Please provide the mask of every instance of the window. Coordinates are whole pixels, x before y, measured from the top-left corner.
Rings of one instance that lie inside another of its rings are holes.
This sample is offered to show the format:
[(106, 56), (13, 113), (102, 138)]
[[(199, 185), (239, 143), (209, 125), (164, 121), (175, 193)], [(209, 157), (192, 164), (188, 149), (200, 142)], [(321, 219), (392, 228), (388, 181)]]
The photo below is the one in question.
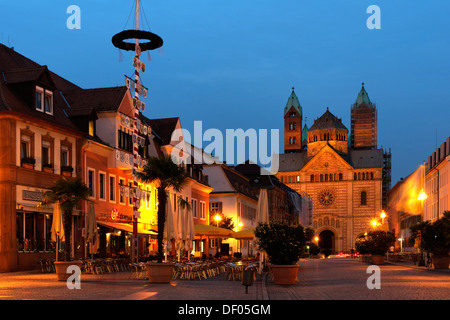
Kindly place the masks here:
[(210, 212), (214, 213), (218, 212), (221, 213), (222, 211), (222, 202), (210, 202)]
[(200, 214), (200, 219), (206, 219), (206, 203), (202, 201), (200, 201), (200, 207), (199, 210), (200, 208), (199, 216)]
[(99, 173), (99, 199), (105, 200), (106, 198), (106, 174), (104, 173)]
[(364, 191), (362, 191), (361, 194), (361, 205), (367, 205), (367, 193)]
[(47, 91), (45, 91), (44, 98), (44, 108), (46, 113), (49, 114), (53, 114), (53, 96), (51, 92)]
[(124, 189), (125, 183), (125, 179), (121, 178), (119, 178), (120, 191), (119, 202), (121, 204), (125, 204)]
[(61, 146), (61, 166), (69, 166), (69, 148), (66, 146)]
[(36, 87), (36, 110), (41, 111), (43, 111), (43, 94), (44, 90), (42, 88), (38, 87)]
[(52, 216), (48, 214), (42, 213), (28, 212), (18, 211), (16, 215), (17, 241), (17, 250), (29, 252), (38, 251), (52, 251), (53, 247), (51, 241), (51, 232)]
[(198, 218), (198, 214), (197, 201), (196, 199), (192, 199), (191, 201), (191, 205), (192, 209), (191, 207), (192, 213), (194, 218)]
[(50, 142), (46, 141), (42, 141), (42, 165), (46, 165), (51, 164), (51, 158), (50, 154), (51, 146)]
[(314, 174), (311, 174), (310, 178), (311, 182), (314, 182)]
[(129, 203), (128, 201), (129, 205), (133, 205), (133, 189), (134, 191), (133, 185), (133, 181), (129, 181)]
[(116, 182), (116, 177), (111, 175), (109, 177), (109, 200), (113, 202), (117, 201), (116, 200), (115, 198), (116, 192), (115, 186)]
[(21, 154), (21, 159), (27, 158), (31, 157), (31, 137), (27, 135), (21, 135), (21, 148), (20, 146)]
[(36, 98), (35, 102), (36, 106), (36, 110), (47, 113), (52, 115), (53, 113), (53, 92), (49, 91), (37, 86), (36, 89), (36, 94), (35, 98)]
[(90, 192), (89, 196), (93, 198), (95, 197), (94, 178), (95, 173), (94, 170), (90, 169), (88, 169), (88, 187), (90, 191)]
[(89, 129), (88, 127), (89, 132), (88, 132), (90, 136), (94, 136), (95, 134), (94, 125), (94, 121), (90, 120), (88, 126), (89, 124)]
[(119, 148), (132, 153), (133, 152), (133, 148), (132, 135), (127, 133), (127, 132), (120, 130), (118, 132), (118, 146)]

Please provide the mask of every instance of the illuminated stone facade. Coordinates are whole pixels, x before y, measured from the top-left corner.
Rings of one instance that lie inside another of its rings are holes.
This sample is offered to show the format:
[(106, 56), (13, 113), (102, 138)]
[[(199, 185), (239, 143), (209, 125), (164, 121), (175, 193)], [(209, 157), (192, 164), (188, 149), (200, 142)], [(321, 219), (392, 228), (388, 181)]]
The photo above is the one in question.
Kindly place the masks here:
[(384, 155), (383, 150), (375, 147), (362, 149), (349, 148), (349, 132), (340, 119), (335, 116), (327, 109), (323, 115), (314, 122), (307, 132), (307, 146), (295, 152), (289, 152), (285, 147), (285, 154), (280, 154), (278, 178), (285, 184), (299, 193), (311, 196), (313, 203), (313, 225), (320, 247), (330, 249), (334, 252), (350, 252), (354, 245), (356, 238), (362, 235), (371, 228), (370, 224), (371, 220), (379, 216), (382, 210), (383, 186), (383, 164)]

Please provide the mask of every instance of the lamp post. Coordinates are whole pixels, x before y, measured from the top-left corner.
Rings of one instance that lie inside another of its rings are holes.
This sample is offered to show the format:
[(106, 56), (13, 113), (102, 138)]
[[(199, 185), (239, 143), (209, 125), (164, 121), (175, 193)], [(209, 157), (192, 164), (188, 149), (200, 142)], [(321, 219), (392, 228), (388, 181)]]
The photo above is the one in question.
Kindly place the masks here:
[(404, 239), (403, 238), (399, 238), (398, 241), (400, 241), (400, 252), (402, 252), (402, 243)]
[(218, 223), (222, 220), (221, 216), (218, 214), (217, 213), (214, 217), (215, 222), (216, 221), (217, 226), (218, 228)]

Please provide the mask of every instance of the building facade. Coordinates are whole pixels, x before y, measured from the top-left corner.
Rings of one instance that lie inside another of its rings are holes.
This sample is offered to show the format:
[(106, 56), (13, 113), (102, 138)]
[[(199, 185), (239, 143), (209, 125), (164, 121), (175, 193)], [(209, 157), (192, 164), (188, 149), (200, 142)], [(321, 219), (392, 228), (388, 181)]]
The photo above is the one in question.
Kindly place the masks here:
[[(312, 198), (313, 208), (313, 227), (316, 235), (319, 239), (319, 245), (322, 249), (327, 248), (335, 252), (345, 251), (350, 252), (354, 247), (355, 240), (371, 228), (370, 221), (379, 216), (383, 208), (383, 175), (385, 156), (386, 152), (372, 144), (352, 148), (349, 139), (349, 133), (347, 127), (327, 108), (324, 114), (314, 121), (313, 125), (307, 130), (307, 138), (306, 147), (298, 151), (279, 155), (279, 170), (276, 176), (285, 184), (300, 194), (304, 194)], [(351, 121), (354, 129), (354, 142), (359, 140), (357, 128), (362, 127), (367, 119), (355, 117)], [(363, 86), (358, 96), (356, 102), (351, 108), (355, 108), (362, 101), (368, 103), (370, 102)], [(285, 131), (285, 137), (291, 133)]]

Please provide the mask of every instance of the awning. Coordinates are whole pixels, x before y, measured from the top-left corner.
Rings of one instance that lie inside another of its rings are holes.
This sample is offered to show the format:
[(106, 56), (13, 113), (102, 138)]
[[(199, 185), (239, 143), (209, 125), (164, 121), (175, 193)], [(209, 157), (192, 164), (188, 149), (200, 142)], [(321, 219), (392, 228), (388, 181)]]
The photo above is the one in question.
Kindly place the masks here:
[[(103, 221), (97, 221), (97, 224), (105, 226), (111, 228), (125, 231), (133, 233), (133, 226), (132, 224), (120, 223), (115, 223)], [(151, 230), (147, 230), (141, 227), (139, 223), (138, 224), (138, 234), (141, 235), (157, 235), (157, 232)]]
[(194, 227), (196, 236), (206, 236), (220, 238), (228, 238), (232, 237), (232, 235), (233, 231), (228, 229), (217, 227), (216, 227), (209, 225), (200, 224), (196, 224)]
[(251, 228), (247, 229), (245, 229), (237, 232), (233, 232), (231, 237), (239, 240), (253, 240), (255, 236), (255, 229)]

